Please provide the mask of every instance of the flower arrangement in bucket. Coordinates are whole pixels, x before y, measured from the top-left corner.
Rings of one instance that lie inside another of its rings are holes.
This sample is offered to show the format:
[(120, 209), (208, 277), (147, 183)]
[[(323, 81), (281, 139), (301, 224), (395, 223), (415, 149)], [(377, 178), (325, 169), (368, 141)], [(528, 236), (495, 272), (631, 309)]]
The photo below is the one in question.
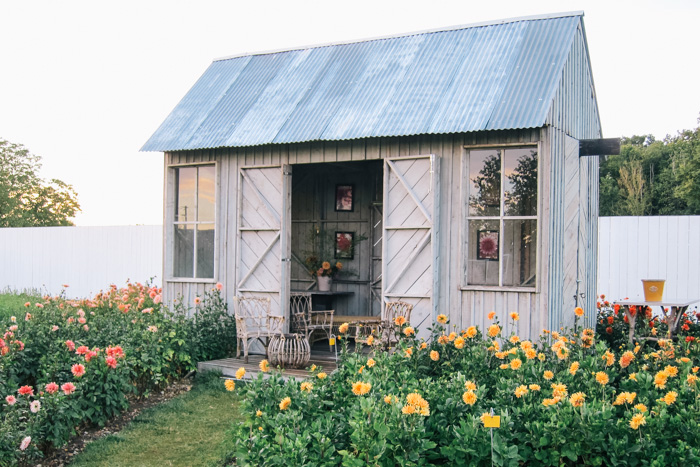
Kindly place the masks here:
[(305, 264), (311, 276), (317, 279), (319, 291), (330, 291), (330, 287), (332, 282), (332, 278), (342, 270), (343, 266), (341, 262), (335, 262), (334, 264), (329, 261), (322, 260), (315, 255), (311, 255), (305, 259)]

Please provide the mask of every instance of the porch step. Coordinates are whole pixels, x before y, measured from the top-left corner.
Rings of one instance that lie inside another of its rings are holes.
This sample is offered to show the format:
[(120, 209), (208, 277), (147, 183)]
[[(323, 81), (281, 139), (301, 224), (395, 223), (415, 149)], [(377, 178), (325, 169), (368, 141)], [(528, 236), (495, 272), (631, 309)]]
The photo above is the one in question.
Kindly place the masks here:
[[(257, 378), (257, 374), (260, 373), (259, 364), (266, 357), (263, 355), (257, 355), (249, 354), (249, 362), (246, 364), (243, 359), (231, 358), (203, 362), (199, 362), (197, 366), (199, 372), (218, 370), (222, 372), (224, 377), (234, 377), (237, 370), (242, 367), (246, 369), (246, 379), (251, 378)], [(307, 368), (314, 364), (325, 372), (330, 373), (337, 368), (335, 361), (335, 354), (330, 352), (313, 351)], [(286, 379), (293, 378), (300, 380), (304, 380), (310, 378), (310, 372), (305, 369), (300, 369), (286, 368), (282, 370), (282, 377)], [(278, 371), (271, 367), (271, 372)]]

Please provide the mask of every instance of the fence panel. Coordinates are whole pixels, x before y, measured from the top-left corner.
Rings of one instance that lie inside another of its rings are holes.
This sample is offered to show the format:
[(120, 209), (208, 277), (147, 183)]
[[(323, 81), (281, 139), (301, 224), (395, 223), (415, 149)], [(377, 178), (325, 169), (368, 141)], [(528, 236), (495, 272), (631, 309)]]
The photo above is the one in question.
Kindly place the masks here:
[(635, 298), (643, 297), (642, 279), (665, 279), (664, 299), (685, 299), (700, 298), (700, 216), (656, 216), (652, 217), (599, 217), (598, 293), (605, 293), (608, 299)]
[(162, 261), (163, 229), (159, 224), (150, 226), (62, 227), (0, 228), (0, 290), (7, 288), (14, 290), (37, 289), (44, 293), (55, 295), (61, 291), (63, 284), (67, 284), (66, 295), (72, 298), (90, 297), (113, 284), (123, 286), (127, 280), (144, 282), (153, 277), (156, 286), (162, 283)]
[[(9, 288), (14, 290), (35, 289), (54, 295), (60, 292), (63, 283), (71, 286), (66, 290), (68, 297), (89, 297), (112, 284), (123, 285), (127, 280), (144, 281), (154, 277), (154, 284), (162, 285), (162, 260), (163, 230), (161, 225), (147, 226), (73, 227), (0, 228), (0, 289)], [(700, 298), (700, 216), (660, 216), (656, 217), (600, 217), (599, 224), (598, 292), (612, 299), (643, 297), (641, 279), (666, 279), (664, 298)]]

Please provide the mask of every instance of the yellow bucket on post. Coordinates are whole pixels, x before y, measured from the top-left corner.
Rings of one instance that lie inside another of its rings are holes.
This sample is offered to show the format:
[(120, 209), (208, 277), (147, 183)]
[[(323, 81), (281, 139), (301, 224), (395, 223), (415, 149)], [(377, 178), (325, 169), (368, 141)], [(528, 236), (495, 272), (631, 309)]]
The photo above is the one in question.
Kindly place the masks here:
[(648, 279), (646, 280), (642, 280), (644, 289), (644, 293), (645, 301), (656, 302), (662, 301), (665, 280), (661, 279)]

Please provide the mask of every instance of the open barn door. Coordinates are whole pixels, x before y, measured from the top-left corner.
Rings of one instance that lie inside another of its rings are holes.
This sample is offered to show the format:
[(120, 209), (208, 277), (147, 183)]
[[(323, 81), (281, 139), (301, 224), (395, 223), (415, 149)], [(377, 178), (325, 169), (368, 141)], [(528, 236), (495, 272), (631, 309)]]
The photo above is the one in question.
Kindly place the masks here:
[(437, 314), (438, 240), (439, 186), (439, 158), (433, 155), (389, 158), (385, 159), (384, 182), (382, 276), (383, 291), (382, 296), (384, 302), (400, 300), (413, 304), (413, 311), (411, 315), (411, 325), (419, 327), (419, 335), (428, 336), (427, 329), (433, 322)]
[(238, 209), (237, 293), (241, 296), (252, 295), (271, 298), (272, 313), (286, 316), (289, 299), (290, 248), (289, 239), (291, 212), (291, 166), (268, 166), (242, 167), (239, 172)]

